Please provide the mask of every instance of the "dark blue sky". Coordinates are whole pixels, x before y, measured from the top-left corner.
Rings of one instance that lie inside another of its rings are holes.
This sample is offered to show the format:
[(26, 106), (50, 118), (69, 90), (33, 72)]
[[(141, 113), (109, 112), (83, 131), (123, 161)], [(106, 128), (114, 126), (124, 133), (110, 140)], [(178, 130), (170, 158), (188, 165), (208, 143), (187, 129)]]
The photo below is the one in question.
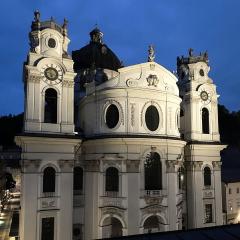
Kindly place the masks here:
[(26, 58), (29, 49), (28, 40), (28, 34), (35, 9), (39, 9), (41, 13), (41, 19), (45, 20), (53, 16), (56, 21), (61, 23), (65, 16), (69, 21), (70, 51), (78, 49), (87, 44), (89, 40), (89, 33), (97, 23), (104, 34), (104, 41), (118, 56), (126, 65), (136, 64), (147, 61), (148, 44), (154, 44), (156, 51), (156, 61), (170, 70), (176, 70), (176, 56), (181, 55), (186, 55), (190, 46), (197, 52), (208, 50), (209, 54), (211, 70), (210, 74), (217, 86), (217, 90), (220, 95), (220, 103), (225, 105), (230, 110), (240, 110), (240, 78), (239, 74), (240, 68), (240, 0), (234, 0), (130, 0), (51, 0), (47, 1), (33, 0), (2, 0), (0, 11), (0, 26), (1, 36), (0, 40), (1, 52), (0, 68), (1, 72), (0, 85), (0, 115), (12, 113), (16, 114), (23, 111), (22, 65)]

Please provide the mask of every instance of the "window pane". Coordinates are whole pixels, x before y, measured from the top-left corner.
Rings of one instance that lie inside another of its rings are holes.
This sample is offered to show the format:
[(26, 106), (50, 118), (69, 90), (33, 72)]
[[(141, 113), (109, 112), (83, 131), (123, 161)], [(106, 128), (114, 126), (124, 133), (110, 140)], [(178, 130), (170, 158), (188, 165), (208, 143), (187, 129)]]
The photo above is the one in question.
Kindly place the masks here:
[(203, 108), (202, 111), (202, 132), (205, 134), (209, 134), (209, 113), (207, 109), (205, 108)]
[(119, 178), (118, 171), (117, 169), (113, 167), (109, 167), (106, 171), (106, 191), (113, 191), (118, 192), (119, 190)]
[(152, 105), (148, 107), (145, 114), (145, 120), (147, 128), (151, 131), (153, 131), (157, 130), (157, 129), (159, 125), (159, 114), (157, 108), (154, 106)]
[(117, 106), (116, 106), (113, 104), (112, 104), (107, 108), (105, 120), (107, 125), (111, 130), (113, 128), (118, 124), (119, 120), (119, 112)]
[(51, 217), (47, 218), (42, 218), (42, 233), (41, 240), (54, 240), (54, 217)]
[(150, 153), (147, 157), (144, 165), (145, 175), (145, 190), (158, 190), (162, 189), (162, 168), (159, 154), (155, 152), (154, 153)]
[(55, 171), (52, 167), (48, 167), (44, 170), (43, 179), (43, 192), (55, 192)]
[(206, 204), (205, 207), (205, 222), (208, 223), (212, 223), (213, 219), (212, 218), (212, 204)]
[(44, 118), (44, 122), (47, 123), (57, 123), (57, 93), (54, 89), (50, 88), (46, 90), (45, 95), (45, 105)]
[(204, 186), (211, 186), (211, 171), (209, 167), (205, 167), (204, 170)]
[(82, 190), (83, 188), (83, 171), (81, 167), (75, 167), (74, 170), (74, 190)]

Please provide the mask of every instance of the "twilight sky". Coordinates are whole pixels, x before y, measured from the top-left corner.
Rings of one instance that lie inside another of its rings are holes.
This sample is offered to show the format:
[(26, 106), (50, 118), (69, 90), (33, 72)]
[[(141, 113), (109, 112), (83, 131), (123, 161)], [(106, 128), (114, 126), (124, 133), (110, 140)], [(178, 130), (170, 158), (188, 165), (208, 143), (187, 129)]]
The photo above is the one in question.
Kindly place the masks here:
[(22, 65), (26, 58), (29, 48), (28, 37), (34, 10), (38, 9), (41, 13), (41, 19), (45, 20), (53, 16), (58, 23), (62, 23), (65, 16), (69, 21), (69, 34), (71, 41), (69, 51), (79, 49), (89, 42), (89, 33), (97, 23), (104, 34), (104, 41), (116, 54), (123, 62), (125, 66), (140, 63), (147, 61), (148, 44), (154, 44), (156, 52), (156, 61), (171, 71), (176, 69), (176, 57), (180, 55), (187, 55), (188, 48), (192, 47), (197, 55), (201, 51), (208, 50), (211, 68), (210, 75), (217, 87), (220, 98), (220, 104), (224, 104), (228, 109), (236, 111), (240, 109), (240, 0), (234, 0), (126, 0), (11, 0), (1, 0), (0, 17), (0, 40), (1, 52), (0, 69), (1, 73), (0, 82), (0, 116), (11, 113), (16, 114), (23, 111)]

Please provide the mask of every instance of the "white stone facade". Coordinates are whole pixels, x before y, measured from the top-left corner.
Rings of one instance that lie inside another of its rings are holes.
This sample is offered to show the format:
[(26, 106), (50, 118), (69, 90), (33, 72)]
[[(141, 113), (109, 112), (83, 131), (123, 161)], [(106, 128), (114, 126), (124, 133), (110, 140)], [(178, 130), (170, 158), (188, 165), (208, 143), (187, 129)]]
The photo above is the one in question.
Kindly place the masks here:
[[(93, 239), (158, 231), (178, 230), (184, 228), (195, 228), (222, 224), (221, 177), (220, 151), (225, 147), (219, 143), (216, 87), (208, 76), (209, 67), (206, 58), (189, 57), (178, 61), (178, 80), (174, 74), (155, 62), (149, 62), (121, 68), (116, 70), (102, 69), (108, 80), (100, 82), (92, 79), (84, 84), (84, 90), (79, 94), (78, 86), (74, 86), (74, 79), (81, 78), (80, 73), (73, 70), (73, 62), (66, 53), (69, 40), (66, 33), (66, 25), (59, 27), (54, 21), (40, 23), (36, 13), (30, 37), (32, 47), (24, 67), (25, 105), (25, 116), (24, 133), (16, 138), (16, 143), (22, 147), (22, 171), (20, 233), (20, 239), (29, 240), (44, 240), (47, 232), (50, 240), (83, 239)], [(80, 130), (81, 134), (76, 135), (74, 131), (74, 106), (75, 110), (75, 127)], [(78, 183), (74, 178), (77, 167), (79, 172)], [(48, 107), (57, 111), (48, 111)], [(53, 179), (48, 184), (47, 179)], [(53, 171), (54, 175), (49, 174)]]

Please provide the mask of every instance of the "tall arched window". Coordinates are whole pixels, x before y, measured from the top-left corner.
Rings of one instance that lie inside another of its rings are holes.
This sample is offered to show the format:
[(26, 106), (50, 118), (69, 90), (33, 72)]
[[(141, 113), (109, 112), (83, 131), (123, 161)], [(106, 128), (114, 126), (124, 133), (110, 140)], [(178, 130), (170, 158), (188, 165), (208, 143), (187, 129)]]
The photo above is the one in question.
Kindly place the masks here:
[(80, 167), (75, 167), (74, 170), (74, 177), (73, 181), (74, 179), (73, 183), (74, 181), (73, 187), (75, 194), (79, 193), (79, 195), (82, 191), (83, 189), (83, 169)]
[(144, 165), (145, 179), (145, 190), (158, 190), (162, 189), (162, 167), (161, 163), (160, 156), (159, 154), (155, 152), (151, 152), (147, 157)]
[(55, 192), (55, 177), (56, 173), (54, 169), (55, 168), (50, 167), (46, 167), (48, 168), (45, 168), (43, 175), (43, 190), (44, 194), (46, 192)]
[(209, 134), (209, 112), (207, 108), (203, 108), (202, 111), (202, 133), (205, 134)]
[(211, 169), (209, 167), (205, 167), (204, 170), (204, 186), (211, 186)]
[(106, 172), (106, 176), (105, 189), (106, 191), (117, 192), (119, 191), (119, 176), (118, 169), (117, 169), (113, 167), (108, 167), (110, 168), (107, 168)]
[(47, 123), (57, 123), (57, 94), (56, 90), (50, 88), (46, 90), (45, 94), (45, 98), (44, 115), (44, 122)]

